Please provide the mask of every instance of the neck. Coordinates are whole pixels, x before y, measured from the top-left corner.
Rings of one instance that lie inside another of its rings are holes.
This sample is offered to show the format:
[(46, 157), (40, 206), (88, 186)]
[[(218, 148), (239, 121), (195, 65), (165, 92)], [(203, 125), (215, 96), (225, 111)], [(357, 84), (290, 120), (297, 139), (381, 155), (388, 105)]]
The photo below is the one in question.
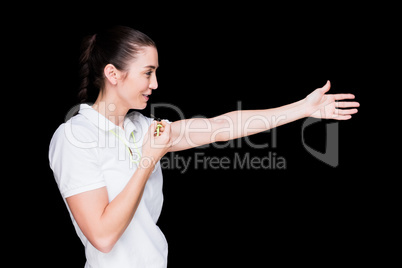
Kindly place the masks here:
[(111, 100), (107, 98), (102, 98), (102, 96), (99, 96), (97, 100), (95, 102), (92, 107), (94, 109), (104, 116), (113, 123), (118, 126), (124, 129), (124, 119), (129, 109), (122, 106), (118, 104), (118, 102)]

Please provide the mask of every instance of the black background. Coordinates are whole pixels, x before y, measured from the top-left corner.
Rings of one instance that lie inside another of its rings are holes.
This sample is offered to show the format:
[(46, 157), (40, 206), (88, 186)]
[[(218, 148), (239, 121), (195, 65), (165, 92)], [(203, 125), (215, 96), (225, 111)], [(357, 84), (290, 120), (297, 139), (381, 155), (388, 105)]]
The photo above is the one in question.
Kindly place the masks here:
[[(231, 267), (236, 264), (246, 268), (277, 263), (286, 264), (293, 263), (315, 265), (354, 263), (372, 258), (361, 249), (370, 242), (371, 237), (367, 236), (368, 212), (373, 206), (368, 197), (370, 183), (362, 172), (370, 166), (370, 150), (367, 146), (369, 132), (366, 118), (369, 112), (366, 100), (372, 92), (369, 88), (376, 75), (371, 71), (376, 57), (371, 44), (378, 29), (375, 15), (360, 12), (360, 8), (330, 5), (325, 7), (307, 6), (242, 5), (220, 6), (202, 4), (158, 6), (158, 11), (152, 2), (144, 6), (105, 2), (105, 11), (100, 11), (94, 6), (88, 9), (64, 6), (50, 7), (51, 11), (30, 16), (24, 25), (15, 27), (21, 45), (27, 68), (32, 71), (23, 82), (28, 93), (23, 103), (25, 117), (33, 116), (28, 129), (41, 128), (35, 144), (34, 175), (30, 172), (27, 184), (28, 212), (22, 214), (34, 223), (23, 227), (22, 235), (29, 243), (33, 262), (45, 267), (57, 260), (66, 267), (83, 267), (85, 260), (83, 246), (76, 235), (48, 164), (47, 151), (51, 137), (71, 107), (76, 104), (79, 48), (82, 38), (110, 25), (126, 25), (144, 32), (156, 42), (159, 53), (158, 88), (151, 97), (150, 103), (171, 103), (179, 107), (187, 119), (198, 115), (211, 117), (237, 109), (237, 102), (241, 101), (243, 109), (261, 109), (281, 106), (301, 99), (328, 80), (332, 83), (331, 93), (351, 92), (362, 105), (352, 120), (339, 122), (339, 165), (335, 168), (320, 161), (307, 152), (301, 140), (303, 119), (276, 129), (277, 144), (275, 148), (253, 149), (243, 140), (242, 145), (218, 150), (214, 146), (175, 153), (184, 157), (194, 157), (195, 152), (202, 152), (207, 156), (228, 157), (233, 159), (234, 155), (248, 153), (252, 156), (262, 157), (271, 152), (286, 159), (286, 169), (254, 169), (221, 170), (191, 168), (183, 174), (178, 169), (164, 170), (164, 188), (165, 202), (158, 224), (169, 242), (169, 267)], [(323, 152), (325, 148), (326, 125), (336, 121), (328, 120), (311, 125), (304, 132), (308, 145)], [(256, 143), (271, 142), (272, 132), (257, 134), (249, 139)], [(176, 120), (177, 114), (167, 111), (156, 116)], [(142, 112), (149, 117), (148, 107)]]

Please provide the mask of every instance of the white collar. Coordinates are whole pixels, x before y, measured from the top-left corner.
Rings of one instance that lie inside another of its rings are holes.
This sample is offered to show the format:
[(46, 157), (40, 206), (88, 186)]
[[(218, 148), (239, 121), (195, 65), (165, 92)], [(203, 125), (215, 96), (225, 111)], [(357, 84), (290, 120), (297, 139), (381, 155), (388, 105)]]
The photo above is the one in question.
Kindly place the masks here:
[[(105, 131), (115, 130), (115, 129), (120, 127), (114, 124), (114, 123), (98, 112), (89, 105), (87, 104), (81, 104), (80, 107), (79, 114), (83, 115), (85, 117), (92, 123), (97, 127)], [(130, 118), (126, 116), (123, 123), (125, 132), (126, 132), (129, 136), (131, 132), (136, 131), (136, 128), (134, 124), (130, 119)]]

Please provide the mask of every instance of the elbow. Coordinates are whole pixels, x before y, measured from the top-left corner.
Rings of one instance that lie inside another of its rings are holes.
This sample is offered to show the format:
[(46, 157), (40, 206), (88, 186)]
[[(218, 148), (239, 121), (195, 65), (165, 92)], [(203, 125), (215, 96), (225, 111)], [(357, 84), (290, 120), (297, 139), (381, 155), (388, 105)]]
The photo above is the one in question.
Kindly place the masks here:
[(99, 245), (94, 247), (96, 248), (96, 249), (101, 252), (107, 254), (105, 253), (109, 253), (112, 250), (114, 245)]
[(228, 120), (223, 119), (220, 117), (214, 117), (216, 118), (211, 118), (210, 120), (212, 127), (211, 143), (214, 142), (225, 142), (230, 140), (234, 138), (233, 135), (233, 128), (234, 127), (229, 124)]
[(117, 241), (115, 239), (109, 238), (104, 238), (98, 237), (96, 238), (92, 238), (94, 239), (90, 240), (91, 244), (99, 251), (103, 253), (109, 253), (113, 248)]
[(219, 133), (217, 133), (213, 138), (211, 142), (225, 142), (231, 140), (230, 134), (229, 133), (221, 132)]

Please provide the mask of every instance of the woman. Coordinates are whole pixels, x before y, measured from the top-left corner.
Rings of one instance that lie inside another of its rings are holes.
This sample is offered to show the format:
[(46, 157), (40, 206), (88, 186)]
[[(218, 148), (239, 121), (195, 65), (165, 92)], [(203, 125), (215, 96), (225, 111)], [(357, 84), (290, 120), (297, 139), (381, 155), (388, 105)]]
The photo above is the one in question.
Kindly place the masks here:
[[(330, 88), (329, 80), (322, 88), (318, 88), (302, 100), (279, 108), (263, 110), (235, 111), (212, 118), (198, 118), (173, 122), (163, 121), (154, 121), (137, 112), (127, 114), (130, 109), (140, 110), (145, 108), (151, 94), (158, 86), (155, 72), (158, 67), (158, 54), (154, 42), (145, 34), (127, 27), (118, 26), (88, 38), (84, 42), (81, 57), (82, 84), (79, 94), (82, 102), (95, 98), (94, 105), (81, 104), (79, 112), (56, 130), (51, 142), (49, 152), (50, 165), (63, 198), (65, 201), (77, 233), (85, 247), (87, 261), (85, 267), (167, 267), (167, 243), (164, 236), (156, 224), (160, 214), (163, 200), (162, 191), (162, 175), (159, 160), (168, 152), (183, 150), (218, 141), (225, 141), (253, 134), (309, 116), (319, 118), (328, 118), (342, 120), (350, 119), (352, 114), (356, 113), (359, 103), (340, 101), (354, 98), (353, 94), (341, 94), (331, 95), (325, 94)], [(250, 120), (254, 117), (264, 120)]]

